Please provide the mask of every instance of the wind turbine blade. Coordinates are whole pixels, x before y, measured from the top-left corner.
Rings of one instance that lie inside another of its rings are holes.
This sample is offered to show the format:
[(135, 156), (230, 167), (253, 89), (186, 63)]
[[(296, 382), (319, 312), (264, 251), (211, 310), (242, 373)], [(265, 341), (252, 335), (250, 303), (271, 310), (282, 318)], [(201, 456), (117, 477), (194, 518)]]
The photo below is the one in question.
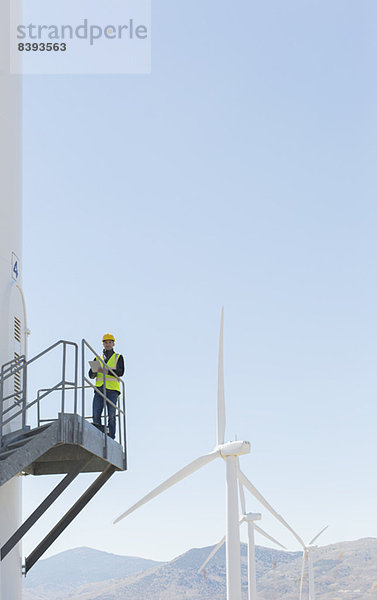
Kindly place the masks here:
[(328, 527), (328, 525), (327, 525), (309, 542), (308, 546), (312, 545), (317, 539)]
[(218, 386), (217, 409), (217, 445), (223, 444), (225, 436), (225, 426), (226, 422), (225, 411), (224, 379), (223, 350), (223, 335), (224, 313), (224, 307), (222, 308), (221, 317), (220, 335), (219, 346), (218, 369)]
[[(241, 506), (241, 510), (243, 515), (247, 514), (246, 513), (246, 509), (245, 496), (243, 486), (240, 480), (238, 478), (239, 490), (240, 500)], [(237, 457), (237, 469), (238, 473), (240, 469), (239, 462), (239, 457)]]
[(301, 538), (291, 527), (283, 518), (283, 517), (276, 512), (273, 508), (261, 494), (251, 483), (241, 470), (239, 470), (239, 479), (248, 490), (258, 499), (260, 503), (284, 525), (294, 536), (303, 548), (305, 548), (305, 544)]
[(262, 535), (276, 544), (282, 548), (286, 550), (286, 547), (279, 542), (271, 536), (258, 526), (254, 524), (254, 529)]
[(183, 479), (213, 460), (220, 455), (220, 451), (217, 450), (197, 458), (154, 489), (114, 520), (114, 524), (118, 522), (149, 501)]
[(226, 536), (224, 536), (214, 548), (209, 555), (205, 561), (201, 566), (198, 571), (199, 574), (205, 567), (211, 559), (216, 553), (220, 547), (224, 544)]
[[(226, 536), (224, 536), (214, 548), (203, 564), (201, 566), (198, 571), (199, 574), (205, 567), (211, 559), (216, 553), (219, 549), (224, 543), (226, 538)], [(238, 521), (240, 526), (245, 520), (246, 519), (242, 518)]]

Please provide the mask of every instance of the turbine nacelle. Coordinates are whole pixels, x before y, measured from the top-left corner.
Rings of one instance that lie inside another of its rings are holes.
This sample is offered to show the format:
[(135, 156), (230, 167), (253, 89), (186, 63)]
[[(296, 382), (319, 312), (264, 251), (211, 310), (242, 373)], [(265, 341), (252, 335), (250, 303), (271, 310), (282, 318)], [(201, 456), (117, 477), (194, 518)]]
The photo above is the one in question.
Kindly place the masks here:
[(249, 454), (251, 450), (250, 442), (246, 441), (234, 441), (223, 444), (218, 445), (216, 449), (220, 452), (220, 455), (224, 458), (231, 456), (238, 456), (242, 455)]
[(261, 513), (248, 513), (243, 515), (242, 520), (245, 522), (253, 522), (261, 519), (262, 517)]

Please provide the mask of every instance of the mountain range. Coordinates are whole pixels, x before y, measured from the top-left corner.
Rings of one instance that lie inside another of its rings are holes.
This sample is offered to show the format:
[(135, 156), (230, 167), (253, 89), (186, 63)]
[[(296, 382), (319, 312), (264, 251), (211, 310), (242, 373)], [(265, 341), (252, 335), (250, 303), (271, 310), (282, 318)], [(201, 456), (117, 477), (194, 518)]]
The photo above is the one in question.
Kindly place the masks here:
[[(24, 581), (23, 600), (224, 600), (226, 595), (225, 576), (225, 551), (222, 547), (208, 564), (204, 574), (198, 574), (198, 569), (212, 549), (212, 547), (192, 549), (169, 562), (163, 563), (141, 558), (115, 555), (87, 548), (78, 548), (61, 553), (41, 561), (34, 566)], [(377, 600), (377, 538), (365, 538), (356, 541), (344, 542), (318, 548), (314, 555), (314, 568), (317, 600)], [(258, 600), (298, 600), (302, 557), (302, 552), (288, 552), (256, 546), (256, 559)], [(247, 600), (247, 548), (243, 543), (241, 549), (242, 571), (242, 600)], [(308, 598), (308, 582), (305, 578), (304, 599)]]

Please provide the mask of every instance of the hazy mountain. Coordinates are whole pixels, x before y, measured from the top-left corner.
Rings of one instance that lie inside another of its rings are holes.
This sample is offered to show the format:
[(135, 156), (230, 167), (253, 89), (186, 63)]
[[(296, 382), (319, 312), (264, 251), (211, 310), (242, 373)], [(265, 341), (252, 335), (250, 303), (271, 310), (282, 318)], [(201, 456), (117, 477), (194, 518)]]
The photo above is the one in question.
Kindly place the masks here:
[[(225, 600), (225, 552), (223, 547), (215, 556), (209, 564), (204, 575), (196, 573), (199, 567), (208, 555), (212, 547), (193, 549), (167, 563), (159, 563), (131, 557), (122, 557), (84, 548), (68, 551), (40, 562), (26, 578), (24, 600)], [(314, 556), (314, 565), (317, 596), (318, 600), (368, 600), (377, 598), (377, 539), (368, 538), (357, 541), (340, 543), (316, 549)], [(256, 547), (257, 581), (259, 600), (297, 600), (302, 556), (300, 552), (294, 553)], [(247, 598), (247, 583), (246, 546), (242, 545), (243, 600)], [(304, 590), (307, 598), (307, 579)]]
[(99, 551), (89, 548), (82, 547), (60, 553), (48, 559), (38, 561), (28, 574), (24, 581), (24, 598), (43, 599), (67, 599), (72, 591), (84, 584), (89, 583), (103, 582), (116, 578), (123, 578), (145, 570), (161, 563), (147, 559), (117, 555)]
[[(319, 600), (367, 600), (377, 598), (377, 538), (367, 538), (356, 541), (344, 542), (319, 548), (314, 553), (314, 564), (316, 596)], [(271, 600), (275, 598), (287, 600), (297, 600), (297, 594), (299, 578), (299, 567), (301, 559), (291, 564), (289, 569), (277, 564), (275, 569), (263, 575), (259, 580), (260, 600)], [(307, 581), (306, 577), (304, 590), (307, 595), (303, 597), (308, 599)]]

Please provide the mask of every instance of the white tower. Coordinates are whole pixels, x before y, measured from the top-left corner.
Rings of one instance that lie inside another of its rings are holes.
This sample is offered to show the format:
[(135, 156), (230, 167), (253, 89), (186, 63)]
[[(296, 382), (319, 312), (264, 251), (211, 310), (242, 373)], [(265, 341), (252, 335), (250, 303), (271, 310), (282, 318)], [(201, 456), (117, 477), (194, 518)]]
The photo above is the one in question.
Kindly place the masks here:
[[(21, 76), (10, 75), (9, 58), (10, 45), (9, 40), (10, 6), (11, 0), (0, 0), (0, 227), (1, 231), (0, 240), (0, 365), (25, 352), (25, 331), (26, 327), (21, 286), (22, 280), (22, 166), (22, 140), (21, 135), (22, 99)], [(3, 545), (21, 524), (21, 477), (15, 477), (0, 488), (0, 545)], [(20, 543), (0, 564), (0, 600), (21, 600), (22, 564)], [(17, 376), (8, 385), (8, 390), (17, 392), (20, 382)], [(13, 422), (11, 426), (12, 430), (18, 429), (21, 423)]]

